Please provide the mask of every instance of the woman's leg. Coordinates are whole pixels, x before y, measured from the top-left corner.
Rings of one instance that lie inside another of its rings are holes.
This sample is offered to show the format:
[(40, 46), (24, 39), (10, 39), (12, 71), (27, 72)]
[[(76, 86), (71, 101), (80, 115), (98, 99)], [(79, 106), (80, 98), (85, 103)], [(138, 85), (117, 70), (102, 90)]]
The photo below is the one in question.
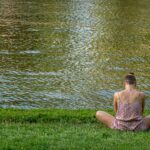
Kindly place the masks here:
[(96, 118), (100, 121), (106, 125), (110, 128), (113, 128), (112, 124), (113, 126), (113, 120), (114, 122), (115, 117), (103, 111), (97, 111), (96, 114)]
[(144, 116), (143, 120), (148, 129), (150, 129), (150, 115), (145, 117)]

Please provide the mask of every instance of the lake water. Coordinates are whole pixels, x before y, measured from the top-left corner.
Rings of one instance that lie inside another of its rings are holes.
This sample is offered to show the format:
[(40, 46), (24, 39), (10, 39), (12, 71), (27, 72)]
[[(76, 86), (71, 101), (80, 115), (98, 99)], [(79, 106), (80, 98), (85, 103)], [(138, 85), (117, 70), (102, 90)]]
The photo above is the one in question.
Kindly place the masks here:
[[(138, 85), (139, 89), (150, 95), (150, 0), (60, 0), (0, 0), (0, 107), (31, 108), (41, 108), (46, 107), (75, 109), (84, 108), (112, 108), (113, 92), (123, 89), (123, 78), (126, 73), (132, 71), (137, 75)], [(150, 102), (148, 97), (146, 106), (150, 108)]]

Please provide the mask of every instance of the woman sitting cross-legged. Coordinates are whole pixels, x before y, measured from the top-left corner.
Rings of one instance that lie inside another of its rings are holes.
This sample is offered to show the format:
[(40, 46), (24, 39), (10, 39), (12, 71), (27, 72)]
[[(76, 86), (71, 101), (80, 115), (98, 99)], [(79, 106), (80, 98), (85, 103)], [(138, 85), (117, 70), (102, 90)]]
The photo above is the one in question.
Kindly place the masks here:
[(136, 79), (134, 75), (134, 73), (129, 73), (129, 74), (125, 76), (125, 82), (124, 80), (125, 89), (119, 92), (116, 92), (114, 95), (114, 109), (116, 113), (116, 115), (115, 117), (103, 111), (97, 111), (96, 114), (96, 118), (101, 122), (108, 126), (109, 128), (122, 130), (139, 131), (144, 131), (150, 129), (150, 116), (144, 117), (143, 116), (144, 107), (145, 99), (146, 97), (144, 93), (137, 90), (136, 87)]

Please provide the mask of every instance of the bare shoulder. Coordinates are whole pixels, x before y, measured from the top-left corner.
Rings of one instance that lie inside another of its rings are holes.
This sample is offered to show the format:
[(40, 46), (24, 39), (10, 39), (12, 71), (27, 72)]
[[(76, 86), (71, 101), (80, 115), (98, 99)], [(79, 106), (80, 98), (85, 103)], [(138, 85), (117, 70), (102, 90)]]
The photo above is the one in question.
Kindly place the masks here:
[(119, 92), (115, 92), (114, 95), (115, 98)]
[(115, 98), (118, 98), (118, 94), (119, 95), (123, 92), (121, 91), (117, 91), (119, 92), (115, 92), (114, 95)]
[(146, 99), (147, 96), (146, 95), (144, 92), (139, 92), (140, 95), (142, 99)]
[(114, 95), (114, 97), (117, 97), (119, 93), (120, 92), (115, 92)]

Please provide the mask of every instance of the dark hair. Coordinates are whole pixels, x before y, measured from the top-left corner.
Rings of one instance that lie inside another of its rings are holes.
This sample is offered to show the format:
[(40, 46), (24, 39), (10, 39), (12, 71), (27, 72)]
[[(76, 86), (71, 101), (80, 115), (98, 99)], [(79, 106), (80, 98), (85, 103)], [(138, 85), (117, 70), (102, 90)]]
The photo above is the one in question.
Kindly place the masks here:
[(125, 82), (131, 85), (133, 84), (136, 85), (136, 79), (134, 73), (131, 72), (129, 73), (125, 76)]

